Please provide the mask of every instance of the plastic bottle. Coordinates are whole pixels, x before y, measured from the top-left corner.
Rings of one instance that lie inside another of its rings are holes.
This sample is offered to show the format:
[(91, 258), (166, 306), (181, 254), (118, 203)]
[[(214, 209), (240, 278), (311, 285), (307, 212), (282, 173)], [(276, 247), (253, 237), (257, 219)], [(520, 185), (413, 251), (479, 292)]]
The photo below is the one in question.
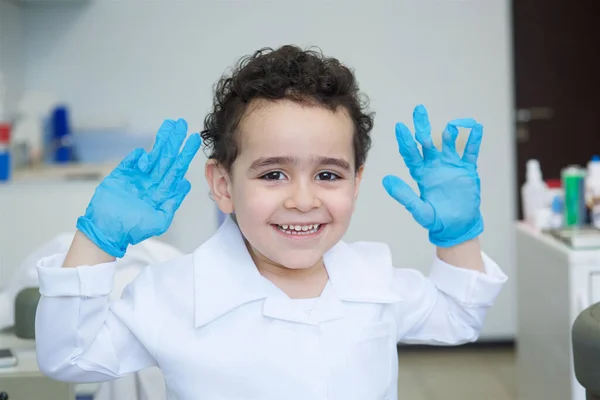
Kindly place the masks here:
[(555, 195), (551, 202), (551, 215), (549, 225), (549, 229), (561, 229), (564, 225), (564, 201), (561, 195)]
[(74, 161), (74, 158), (72, 142), (71, 130), (69, 122), (69, 113), (66, 106), (57, 106), (52, 113), (52, 130), (54, 145), (53, 143), (54, 155), (54, 162), (59, 163), (68, 163)]
[(543, 181), (541, 169), (538, 160), (532, 159), (526, 163), (526, 180), (521, 189), (521, 195), (524, 218), (525, 222), (534, 227), (539, 227), (540, 223), (538, 216), (538, 214), (549, 208), (549, 191), (545, 182)]
[(588, 164), (588, 168), (585, 183), (585, 195), (587, 207), (589, 208), (591, 220), (591, 224), (600, 229), (600, 156), (595, 155)]
[(11, 172), (10, 142), (10, 136), (11, 126), (8, 124), (0, 122), (0, 182), (5, 182), (10, 180)]
[(11, 125), (4, 122), (5, 112), (5, 90), (3, 78), (0, 71), (0, 182), (4, 182), (10, 180), (11, 170), (10, 145), (10, 137)]

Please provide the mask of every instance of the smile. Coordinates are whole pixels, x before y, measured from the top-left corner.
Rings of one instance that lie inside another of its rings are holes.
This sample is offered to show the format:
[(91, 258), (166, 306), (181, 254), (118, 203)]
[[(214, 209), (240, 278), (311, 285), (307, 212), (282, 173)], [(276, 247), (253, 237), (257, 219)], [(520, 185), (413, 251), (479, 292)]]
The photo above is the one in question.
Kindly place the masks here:
[(322, 228), (323, 224), (317, 224), (295, 225), (282, 225), (274, 224), (273, 226), (283, 233), (287, 235), (296, 236), (306, 236), (313, 235), (319, 232)]

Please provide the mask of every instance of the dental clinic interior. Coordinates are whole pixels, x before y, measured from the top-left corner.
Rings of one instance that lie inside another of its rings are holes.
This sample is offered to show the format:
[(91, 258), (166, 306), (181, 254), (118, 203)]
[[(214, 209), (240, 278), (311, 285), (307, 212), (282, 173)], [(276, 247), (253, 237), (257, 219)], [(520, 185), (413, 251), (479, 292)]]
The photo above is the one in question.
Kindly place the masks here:
[[(108, 382), (74, 383), (53, 380), (40, 371), (36, 358), (35, 315), (40, 295), (36, 265), (41, 258), (67, 252), (76, 230), (75, 222), (83, 214), (98, 184), (135, 148), (152, 149), (158, 127), (165, 118), (186, 118), (190, 133), (202, 131), (216, 79), (242, 55), (259, 48), (293, 43), (303, 47), (316, 46), (351, 66), (376, 115), (372, 139), (354, 214), (344, 240), (387, 242), (396, 267), (410, 267), (428, 275), (434, 251), (426, 232), (383, 190), (381, 179), (390, 173), (412, 182), (399, 154), (393, 126), (403, 120), (412, 130), (412, 111), (417, 104), (425, 104), (430, 113), (433, 142), (440, 149), (445, 122), (458, 117), (473, 117), (485, 127), (477, 167), (481, 182), (481, 210), (485, 223), (480, 245), (509, 278), (488, 314), (477, 341), (456, 346), (398, 344), (398, 398), (414, 400), (600, 400), (600, 97), (600, 38), (593, 1), (521, 0), (348, 0), (0, 0), (0, 400), (166, 400), (165, 379), (156, 366)], [(210, 195), (205, 176), (206, 155), (200, 149), (185, 175), (192, 187), (166, 233), (136, 245), (116, 270), (111, 299), (118, 299), (128, 285), (145, 267), (190, 253), (215, 233), (225, 218)], [(455, 146), (462, 153), (468, 136), (461, 130)]]

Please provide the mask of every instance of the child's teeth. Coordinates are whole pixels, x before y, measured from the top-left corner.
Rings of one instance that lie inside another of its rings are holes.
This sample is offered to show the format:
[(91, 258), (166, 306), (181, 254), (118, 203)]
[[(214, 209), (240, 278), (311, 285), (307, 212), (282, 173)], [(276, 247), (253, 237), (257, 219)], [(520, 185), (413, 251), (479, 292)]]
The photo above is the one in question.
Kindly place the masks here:
[(295, 235), (299, 235), (312, 233), (316, 232), (320, 225), (318, 224), (311, 224), (307, 225), (278, 225), (279, 229), (289, 234)]

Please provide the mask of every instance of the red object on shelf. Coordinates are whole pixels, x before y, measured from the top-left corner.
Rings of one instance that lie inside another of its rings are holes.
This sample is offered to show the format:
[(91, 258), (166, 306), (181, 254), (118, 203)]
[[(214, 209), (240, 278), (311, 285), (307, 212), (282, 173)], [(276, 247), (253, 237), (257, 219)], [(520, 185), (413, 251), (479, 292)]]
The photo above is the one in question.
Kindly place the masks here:
[(11, 141), (10, 140), (11, 125), (6, 123), (0, 123), (0, 143), (7, 144)]
[(545, 181), (545, 182), (548, 187), (548, 188), (553, 189), (561, 188), (562, 187), (562, 183), (560, 179), (549, 179)]

